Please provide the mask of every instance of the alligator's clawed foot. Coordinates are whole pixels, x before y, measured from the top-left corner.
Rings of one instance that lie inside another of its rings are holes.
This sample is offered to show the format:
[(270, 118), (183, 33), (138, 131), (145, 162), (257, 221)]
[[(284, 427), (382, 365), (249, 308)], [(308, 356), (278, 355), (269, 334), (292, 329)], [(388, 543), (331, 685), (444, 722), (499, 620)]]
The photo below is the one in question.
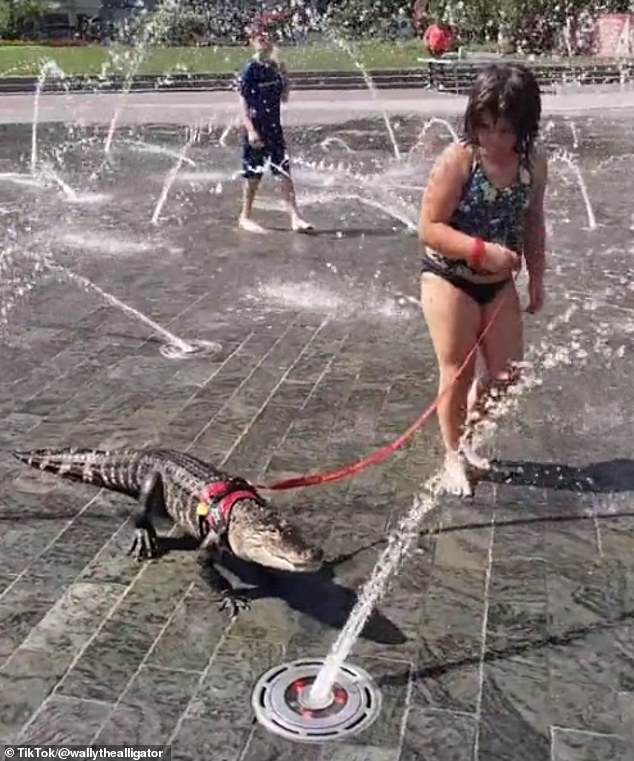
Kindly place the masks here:
[(241, 611), (245, 611), (250, 610), (251, 606), (250, 601), (242, 596), (233, 594), (224, 596), (219, 603), (219, 609), (222, 611), (230, 610), (232, 619), (233, 618), (237, 617)]
[(156, 532), (152, 529), (148, 528), (137, 528), (134, 539), (127, 553), (129, 555), (133, 554), (136, 550), (135, 556), (137, 561), (141, 561), (147, 559), (156, 558), (159, 554), (159, 550)]

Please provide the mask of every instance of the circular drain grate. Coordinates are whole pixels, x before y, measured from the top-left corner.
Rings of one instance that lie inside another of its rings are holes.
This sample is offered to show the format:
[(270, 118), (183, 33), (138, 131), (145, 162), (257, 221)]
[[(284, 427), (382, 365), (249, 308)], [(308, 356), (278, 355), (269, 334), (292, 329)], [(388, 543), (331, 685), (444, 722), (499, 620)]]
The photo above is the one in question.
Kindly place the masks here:
[(310, 708), (308, 702), (309, 691), (323, 665), (323, 661), (315, 659), (302, 659), (270, 669), (259, 678), (252, 695), (252, 704), (258, 721), (270, 731), (285, 738), (305, 743), (333, 740), (358, 733), (372, 724), (381, 710), (381, 694), (369, 675), (361, 668), (345, 664), (341, 666), (337, 679), (333, 686), (329, 702), (324, 708)]
[(180, 359), (197, 358), (206, 356), (217, 353), (222, 349), (221, 345), (215, 342), (201, 340), (190, 341), (187, 348), (182, 348), (169, 343), (163, 344), (160, 348), (160, 353), (165, 357), (169, 359)]

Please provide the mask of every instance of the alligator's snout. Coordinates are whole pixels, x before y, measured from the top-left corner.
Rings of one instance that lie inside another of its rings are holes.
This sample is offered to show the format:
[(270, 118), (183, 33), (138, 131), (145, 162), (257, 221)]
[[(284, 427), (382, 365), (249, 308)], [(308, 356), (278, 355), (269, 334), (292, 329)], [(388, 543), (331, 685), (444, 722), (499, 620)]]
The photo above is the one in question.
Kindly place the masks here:
[(305, 541), (298, 528), (289, 524), (272, 511), (251, 505), (251, 510), (235, 508), (229, 528), (229, 542), (235, 555), (243, 559), (269, 568), (286, 571), (310, 573), (320, 570), (324, 560), (324, 554), (322, 549)]
[(249, 559), (266, 567), (274, 569), (299, 573), (310, 573), (318, 571), (321, 567), (324, 559), (324, 554), (321, 548), (307, 544), (295, 529), (287, 527), (278, 531), (269, 531), (261, 536), (261, 541), (248, 542), (244, 547)]
[(292, 570), (299, 572), (316, 572), (321, 568), (324, 558), (324, 553), (322, 549), (317, 547), (307, 547), (304, 551), (296, 553), (294, 557), (291, 553), (290, 561), (293, 567)]

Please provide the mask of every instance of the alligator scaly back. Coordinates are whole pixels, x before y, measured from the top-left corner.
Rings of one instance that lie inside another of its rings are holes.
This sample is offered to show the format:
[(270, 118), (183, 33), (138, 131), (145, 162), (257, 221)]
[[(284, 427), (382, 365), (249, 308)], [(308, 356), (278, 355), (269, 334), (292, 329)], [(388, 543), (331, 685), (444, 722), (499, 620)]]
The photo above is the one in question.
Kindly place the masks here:
[(134, 515), (135, 536), (127, 554), (135, 554), (137, 561), (161, 555), (160, 541), (153, 524), (154, 517), (164, 514), (199, 541), (198, 561), (204, 580), (220, 598), (221, 607), (229, 606), (234, 615), (248, 603), (214, 566), (223, 554), (231, 553), (243, 561), (283, 571), (312, 572), (320, 569), (323, 559), (323, 550), (305, 541), (298, 529), (277, 515), (244, 479), (230, 474), (188, 453), (170, 449), (152, 447), (135, 449), (130, 448), (107, 451), (84, 448), (40, 449), (12, 452), (13, 456), (30, 467), (65, 478), (124, 493), (141, 502), (141, 509)]
[(142, 453), (136, 449), (124, 449), (109, 451), (84, 448), (66, 448), (64, 449), (38, 449), (12, 452), (13, 456), (31, 467), (58, 475), (69, 480), (78, 481), (137, 497), (140, 489), (139, 476), (139, 463)]

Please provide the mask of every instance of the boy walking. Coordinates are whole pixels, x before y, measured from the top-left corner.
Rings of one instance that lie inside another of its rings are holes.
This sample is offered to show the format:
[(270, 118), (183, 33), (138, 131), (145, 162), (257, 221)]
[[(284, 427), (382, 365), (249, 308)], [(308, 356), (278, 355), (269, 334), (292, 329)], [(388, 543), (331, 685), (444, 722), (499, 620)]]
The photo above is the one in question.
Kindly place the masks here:
[(297, 207), (294, 186), (290, 176), (290, 163), (281, 122), (281, 102), (288, 99), (288, 82), (284, 67), (277, 62), (272, 54), (273, 46), (267, 31), (259, 28), (252, 33), (251, 40), (255, 53), (247, 63), (241, 75), (239, 90), (242, 102), (244, 131), (242, 151), (242, 175), (245, 180), (243, 195), (243, 205), (239, 220), (239, 227), (249, 232), (266, 233), (265, 229), (252, 219), (252, 207), (267, 161), (273, 175), (280, 180), (282, 194), (290, 214), (292, 231), (305, 232), (315, 229), (313, 225), (303, 219)]

